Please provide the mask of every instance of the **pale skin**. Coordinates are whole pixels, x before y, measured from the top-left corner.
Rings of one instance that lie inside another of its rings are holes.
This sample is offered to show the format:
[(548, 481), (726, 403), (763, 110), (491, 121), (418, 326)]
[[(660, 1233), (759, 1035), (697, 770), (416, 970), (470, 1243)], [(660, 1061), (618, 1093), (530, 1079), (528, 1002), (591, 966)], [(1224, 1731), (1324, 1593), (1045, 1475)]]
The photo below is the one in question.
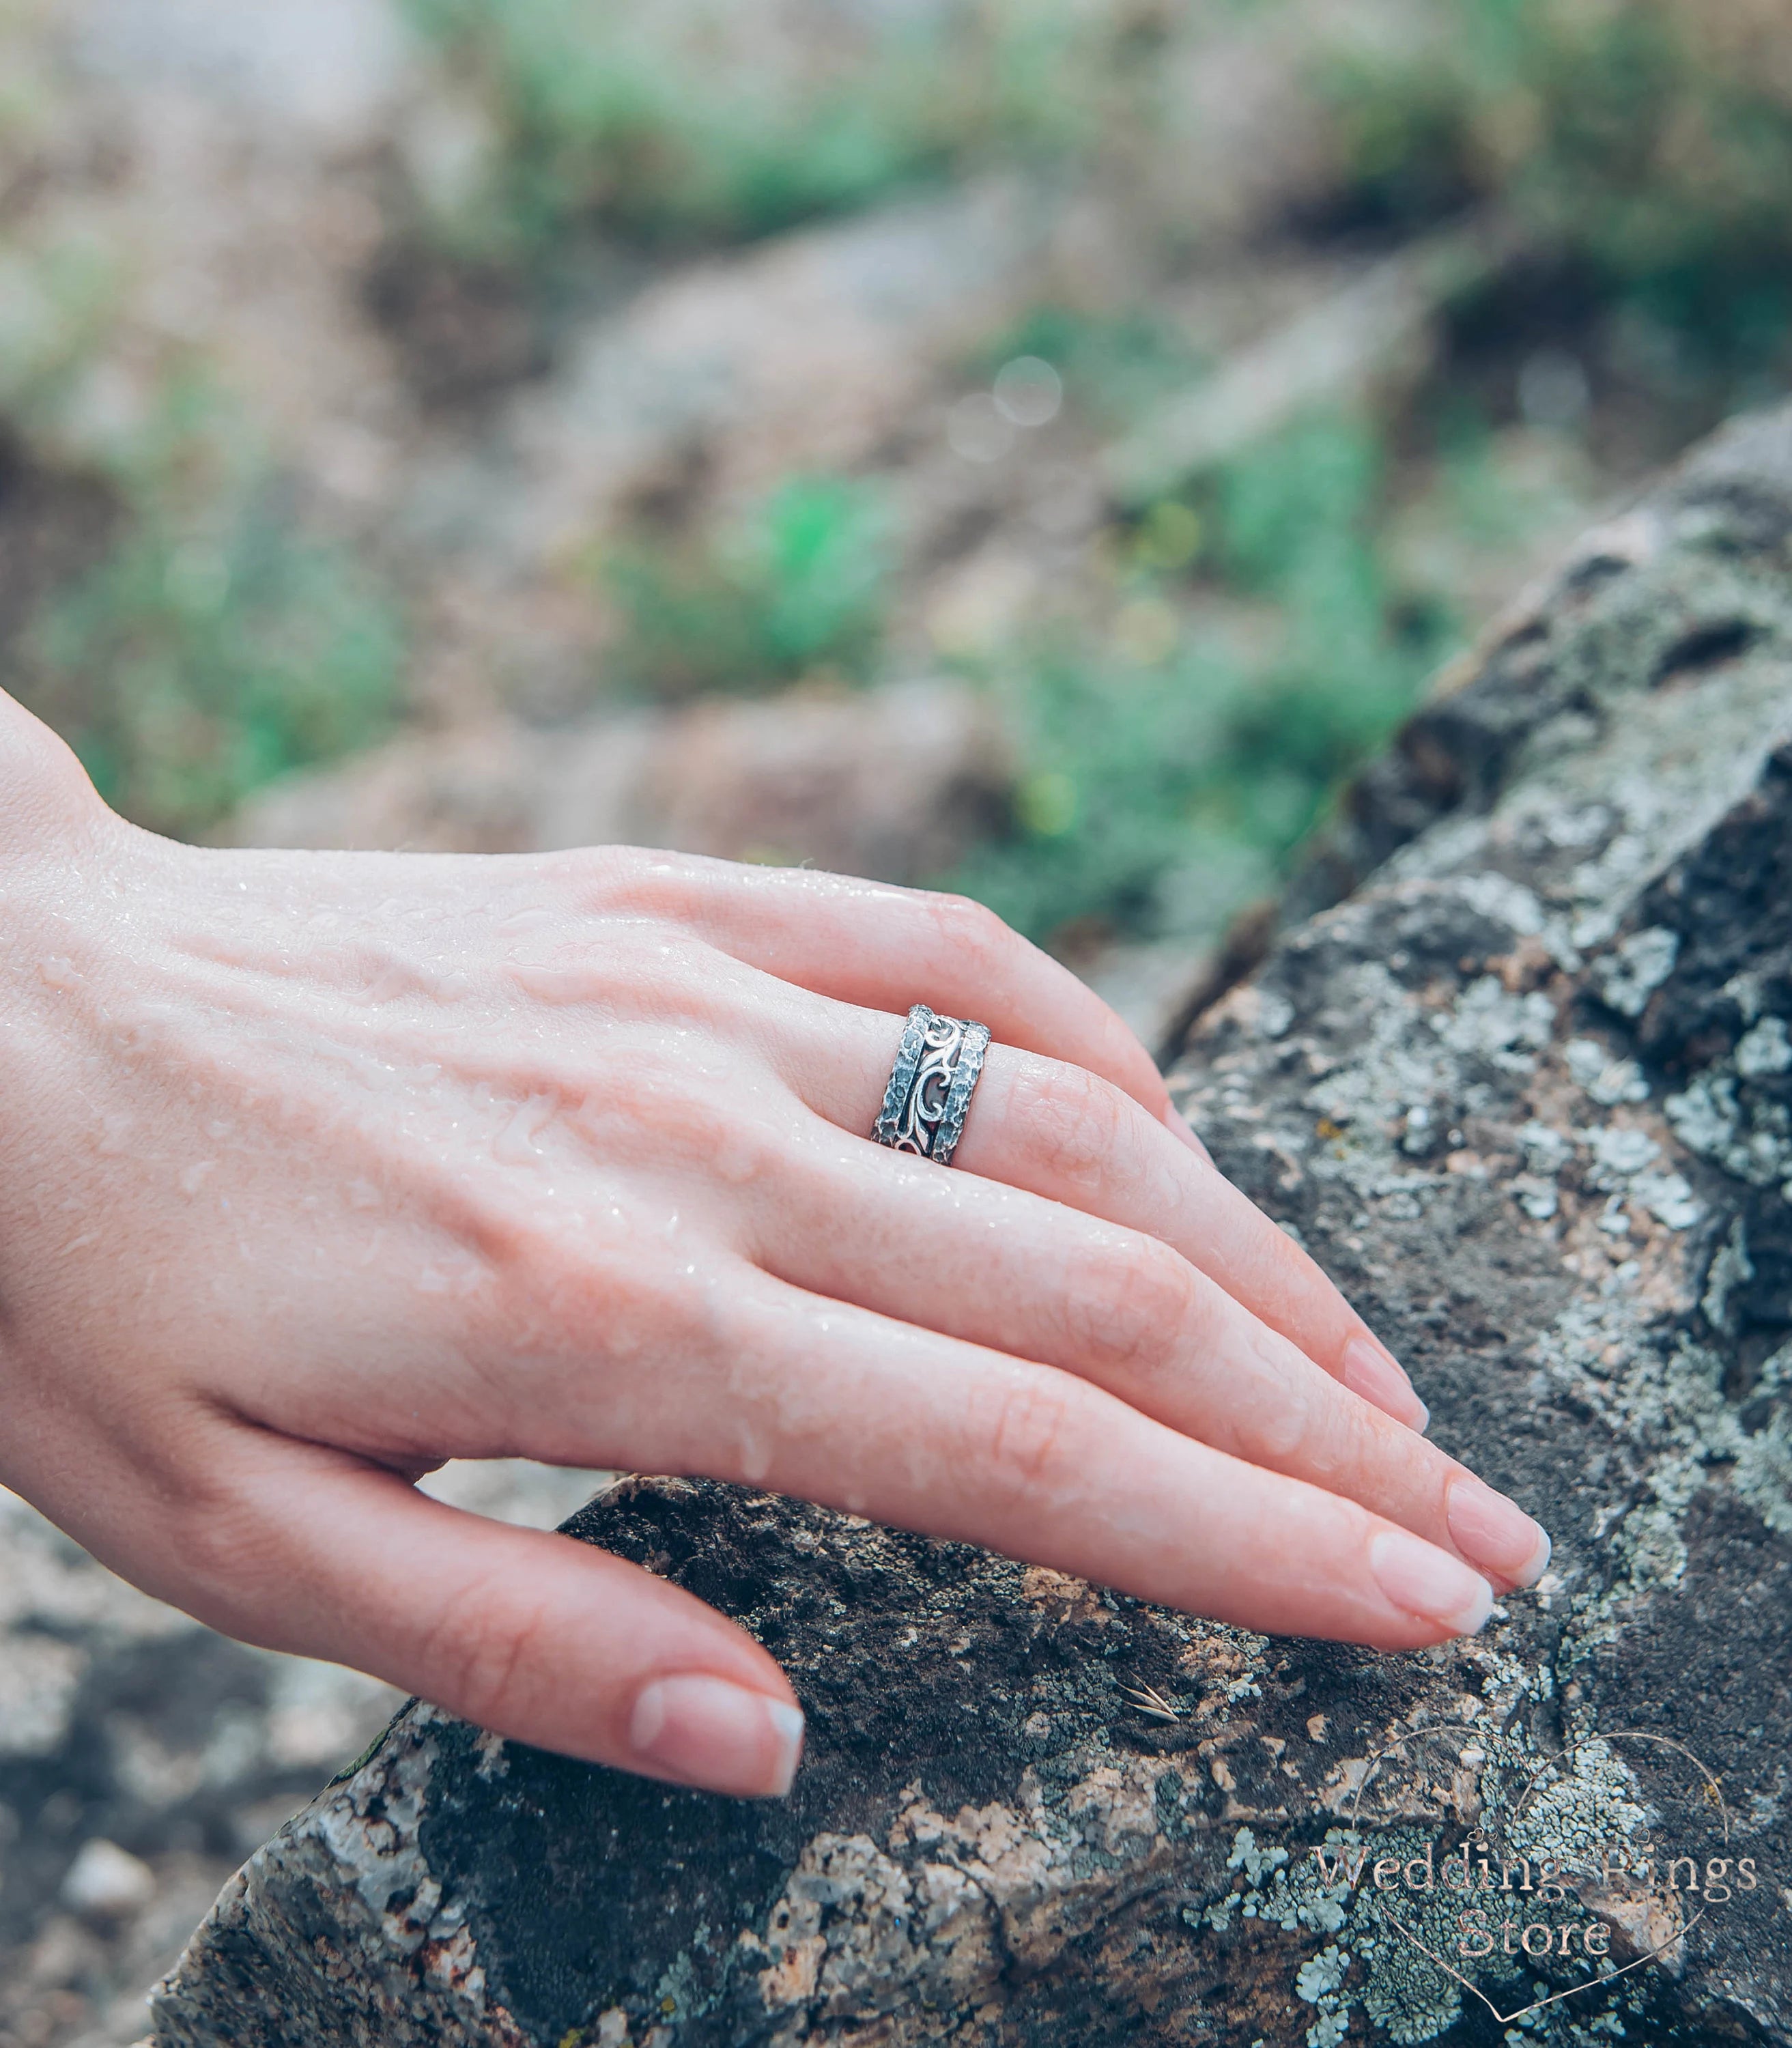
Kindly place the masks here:
[[(1408, 1650), (1479, 1627), (1495, 1594), (1536, 1580), (1549, 1554), (1542, 1530), (1430, 1441), (1408, 1379), (1321, 1270), (1212, 1167), (1137, 1041), (1076, 979), (972, 904), (874, 883), (623, 849), (506, 859), (201, 851), (152, 837), (111, 814), (59, 740), (0, 696), (0, 1478), (139, 1586), (246, 1640), (354, 1665), (508, 1736), (617, 1767), (741, 1796), (787, 1790), (801, 1755), (801, 1712), (779, 1667), (744, 1631), (681, 1589), (586, 1546), (471, 1517), (417, 1491), (414, 1479), (444, 1459), (502, 1456), (714, 1477), (803, 1496), (1253, 1628)], [(868, 1139), (910, 1003), (987, 1022), (995, 1039), (952, 1167), (897, 1154)]]

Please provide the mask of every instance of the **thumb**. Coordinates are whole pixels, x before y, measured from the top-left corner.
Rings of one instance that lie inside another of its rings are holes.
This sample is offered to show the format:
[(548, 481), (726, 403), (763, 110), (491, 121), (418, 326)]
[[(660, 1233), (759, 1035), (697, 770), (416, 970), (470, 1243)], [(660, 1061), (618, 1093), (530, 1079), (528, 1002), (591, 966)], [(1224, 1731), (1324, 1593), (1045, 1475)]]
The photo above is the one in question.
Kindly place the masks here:
[(184, 1604), (227, 1631), (265, 1646), (352, 1665), (508, 1738), (643, 1775), (735, 1796), (779, 1796), (789, 1791), (801, 1750), (804, 1718), (780, 1667), (744, 1631), (692, 1596), (620, 1558), (563, 1536), (490, 1522), (421, 1495), (396, 1474), (320, 1446), (261, 1437), (242, 1499), (256, 1526), (223, 1550), (230, 1557), (204, 1598), (190, 1588)]

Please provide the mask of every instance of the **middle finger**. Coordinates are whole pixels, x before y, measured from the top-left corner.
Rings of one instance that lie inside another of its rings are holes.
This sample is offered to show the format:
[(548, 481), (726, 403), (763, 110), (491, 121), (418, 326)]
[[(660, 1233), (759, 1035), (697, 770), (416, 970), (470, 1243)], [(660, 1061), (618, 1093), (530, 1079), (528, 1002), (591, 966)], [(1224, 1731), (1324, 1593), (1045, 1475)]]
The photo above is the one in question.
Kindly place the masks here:
[(1527, 1515), (1430, 1443), (1352, 1392), (1163, 1241), (1015, 1188), (829, 1135), (784, 1177), (775, 1200), (758, 1204), (758, 1261), (780, 1280), (959, 1339), (1077, 1374), (1158, 1421), (1229, 1455), (1346, 1495), (1456, 1554), (1504, 1587), (1535, 1582), (1548, 1561), (1549, 1538)]
[[(1118, 1087), (1073, 1065), (1000, 1045), (991, 1045), (951, 1170), (1004, 1183), (1163, 1240), (1328, 1373), (1402, 1422), (1422, 1429), (1427, 1414), (1403, 1373), (1317, 1264), (1219, 1171)], [(829, 1002), (778, 1049), (785, 1076), (813, 1110), (850, 1131), (870, 1133), (894, 1058), (902, 1020), (874, 1011)]]

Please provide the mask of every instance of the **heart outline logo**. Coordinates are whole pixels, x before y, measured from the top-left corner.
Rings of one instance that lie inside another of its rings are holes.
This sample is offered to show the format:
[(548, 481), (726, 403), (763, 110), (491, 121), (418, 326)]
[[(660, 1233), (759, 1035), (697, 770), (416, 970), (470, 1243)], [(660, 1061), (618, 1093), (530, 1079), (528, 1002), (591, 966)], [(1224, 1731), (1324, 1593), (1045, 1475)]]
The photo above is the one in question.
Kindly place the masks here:
[[(1667, 1940), (1624, 1965), (1546, 1996), (1510, 2013), (1503, 2012), (1480, 1987), (1422, 1940), (1377, 1893), (1375, 1909), (1417, 1950), (1483, 2003), (1500, 2026), (1509, 2026), (1532, 2013), (1587, 1991), (1609, 1985), (1668, 1952), (1707, 1916), (1704, 1905)], [(1730, 1839), (1729, 1813), (1716, 1775), (1685, 1745), (1650, 1731), (1622, 1730), (1584, 1736), (1566, 1747), (1557, 1756), (1546, 1759), (1532, 1772), (1514, 1810), (1514, 1818), (1520, 1817), (1545, 1778), (1591, 1744), (1631, 1740), (1652, 1743), (1675, 1751), (1692, 1763), (1703, 1779), (1706, 1797), (1717, 1807), (1722, 1825), (1722, 1842), (1727, 1849)], [(1471, 1723), (1441, 1723), (1412, 1732), (1374, 1752), (1352, 1793), (1351, 1826), (1356, 1829), (1363, 1792), (1383, 1759), (1403, 1751), (1410, 1743), (1427, 1737), (1464, 1735), (1476, 1744), (1488, 1740), (1500, 1747), (1511, 1747), (1503, 1732), (1486, 1731)]]
[(1705, 1917), (1705, 1908), (1678, 1930), (1673, 1939), (1621, 1967), (1537, 2000), (1511, 2013), (1503, 2013), (1480, 1988), (1454, 1968), (1413, 1933), (1386, 1904), (1377, 1900), (1377, 1910), (1418, 1950), (1480, 2000), (1500, 2025), (1509, 2025), (1522, 2017), (1554, 2003), (1611, 1984), (1667, 1951)]

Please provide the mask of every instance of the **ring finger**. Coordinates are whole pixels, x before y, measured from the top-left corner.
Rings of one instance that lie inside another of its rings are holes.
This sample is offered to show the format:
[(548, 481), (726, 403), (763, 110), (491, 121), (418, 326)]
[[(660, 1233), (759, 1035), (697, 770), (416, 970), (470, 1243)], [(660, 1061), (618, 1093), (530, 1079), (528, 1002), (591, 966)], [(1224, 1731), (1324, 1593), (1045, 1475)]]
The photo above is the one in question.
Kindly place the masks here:
[[(1000, 1182), (1162, 1240), (1333, 1378), (1410, 1428), (1423, 1429), (1427, 1413), (1398, 1365), (1310, 1257), (1214, 1168), (1119, 1088), (1077, 1066), (999, 1044), (991, 1045), (951, 1169)], [(785, 1077), (813, 1110), (853, 1133), (869, 1132), (888, 1079), (902, 1022), (877, 1012), (829, 1003), (812, 1030), (784, 1044)]]

